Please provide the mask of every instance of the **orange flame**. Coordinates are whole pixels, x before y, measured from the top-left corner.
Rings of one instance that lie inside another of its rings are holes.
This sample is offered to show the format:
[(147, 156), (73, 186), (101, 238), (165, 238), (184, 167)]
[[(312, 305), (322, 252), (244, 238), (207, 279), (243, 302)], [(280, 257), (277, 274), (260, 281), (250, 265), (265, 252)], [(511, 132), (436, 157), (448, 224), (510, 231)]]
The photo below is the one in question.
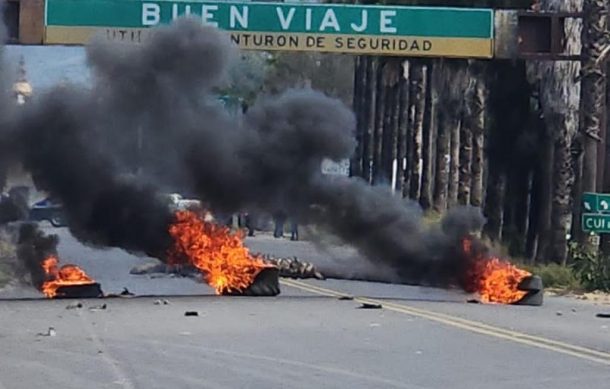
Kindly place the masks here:
[[(485, 303), (501, 303), (510, 304), (518, 301), (524, 297), (527, 293), (518, 289), (519, 283), (526, 277), (532, 274), (517, 267), (509, 262), (495, 257), (473, 257), (471, 267), (467, 273), (468, 283), (466, 290), (468, 292), (477, 292), (480, 296), (481, 301)], [(474, 256), (472, 249), (472, 241), (466, 238), (463, 242), (463, 249), (465, 254), (469, 256)]]
[(174, 243), (169, 253), (169, 264), (176, 264), (189, 263), (203, 272), (205, 281), (214, 288), (217, 294), (233, 292), (240, 292), (250, 286), (260, 271), (269, 266), (260, 258), (250, 255), (248, 250), (243, 243), (243, 233), (231, 233), (229, 228), (205, 221), (195, 213), (191, 211), (178, 211), (175, 216), (176, 220), (169, 228), (170, 235), (173, 239)]
[(75, 265), (67, 264), (58, 269), (58, 259), (54, 256), (48, 256), (42, 263), (41, 265), (45, 273), (46, 281), (42, 284), (41, 291), (49, 298), (54, 298), (57, 294), (57, 289), (62, 286), (91, 284), (95, 282), (82, 269)]

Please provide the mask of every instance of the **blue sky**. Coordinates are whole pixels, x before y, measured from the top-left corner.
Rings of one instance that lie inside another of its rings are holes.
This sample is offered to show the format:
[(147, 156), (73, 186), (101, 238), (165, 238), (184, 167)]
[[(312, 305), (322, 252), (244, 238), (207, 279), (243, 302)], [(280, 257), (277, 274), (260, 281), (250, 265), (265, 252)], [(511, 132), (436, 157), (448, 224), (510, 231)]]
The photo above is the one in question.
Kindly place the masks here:
[(46, 89), (58, 83), (68, 81), (80, 84), (88, 84), (90, 76), (86, 64), (84, 47), (50, 46), (15, 46), (5, 46), (5, 55), (8, 65), (12, 67), (11, 71), (15, 74), (20, 57), (23, 56), (25, 61), (27, 76), (28, 80), (34, 89), (34, 92)]

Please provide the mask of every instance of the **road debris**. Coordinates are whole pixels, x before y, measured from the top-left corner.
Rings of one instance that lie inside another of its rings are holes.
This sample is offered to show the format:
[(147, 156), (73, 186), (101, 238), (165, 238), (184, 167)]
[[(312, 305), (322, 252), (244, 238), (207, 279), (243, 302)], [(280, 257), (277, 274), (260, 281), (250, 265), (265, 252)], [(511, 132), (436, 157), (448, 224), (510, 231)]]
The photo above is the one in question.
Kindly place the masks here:
[(465, 302), (472, 304), (479, 304), (482, 302), (477, 299), (469, 299)]
[(135, 296), (135, 294), (131, 292), (125, 287), (122, 289), (124, 290), (119, 293), (113, 293), (105, 295), (104, 297), (109, 298), (127, 298)]
[(126, 287), (124, 287), (122, 292), (119, 294), (122, 296), (134, 296), (134, 294), (129, 291)]
[(382, 305), (381, 304), (371, 303), (362, 303), (361, 306), (358, 307), (358, 309), (381, 309), (382, 307)]
[(196, 311), (185, 311), (184, 316), (199, 316), (199, 313)]
[(66, 309), (77, 309), (82, 308), (83, 305), (79, 302), (77, 303), (70, 304), (66, 306)]
[(154, 301), (154, 305), (169, 305), (169, 301), (165, 299), (159, 299)]
[(158, 261), (154, 261), (156, 262), (151, 262), (135, 266), (130, 270), (130, 274), (135, 275), (141, 275), (155, 273), (165, 273), (169, 267), (167, 265), (162, 263), (158, 263)]
[(345, 300), (350, 301), (354, 299), (354, 297), (353, 296), (349, 296), (346, 295), (338, 297), (338, 300), (342, 300), (341, 301)]
[(596, 317), (601, 318), (610, 318), (610, 313), (598, 313), (597, 312)]
[(106, 310), (107, 308), (107, 304), (104, 303), (104, 304), (96, 306), (89, 307), (89, 310), (92, 311)]
[(53, 327), (49, 327), (46, 333), (37, 333), (36, 336), (39, 336), (52, 337), (56, 336), (56, 331)]
[(188, 264), (172, 265), (161, 263), (147, 263), (149, 264), (139, 265), (134, 267), (130, 270), (130, 274), (137, 275), (147, 275), (151, 278), (173, 277), (178, 276), (200, 279), (201, 273), (196, 267)]

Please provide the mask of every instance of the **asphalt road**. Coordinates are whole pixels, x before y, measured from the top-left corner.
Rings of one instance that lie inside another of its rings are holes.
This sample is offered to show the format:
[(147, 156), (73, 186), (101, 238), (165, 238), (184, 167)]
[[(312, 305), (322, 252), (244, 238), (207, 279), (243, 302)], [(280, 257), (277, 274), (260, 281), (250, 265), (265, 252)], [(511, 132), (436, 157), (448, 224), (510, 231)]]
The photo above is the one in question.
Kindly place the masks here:
[[(126, 287), (139, 294), (184, 295), (167, 297), (169, 305), (155, 304), (157, 297), (121, 299), (82, 300), (82, 308), (66, 309), (77, 301), (32, 299), (0, 300), (0, 388), (384, 388), (600, 388), (610, 388), (610, 319), (595, 318), (596, 313), (610, 308), (561, 297), (547, 297), (543, 307), (467, 304), (464, 293), (428, 288), (346, 280), (308, 281), (282, 280), (282, 295), (270, 298), (223, 297), (211, 295), (211, 288), (190, 279), (128, 275), (132, 266), (149, 261), (117, 250), (102, 251), (85, 248), (73, 240), (65, 230), (59, 230), (61, 239), (60, 254), (65, 260), (81, 265), (111, 293)], [(323, 251), (306, 242), (293, 242), (261, 236), (247, 241), (251, 249), (281, 255), (291, 254), (336, 269), (352, 270), (361, 275), (372, 269), (351, 250), (343, 247)], [(39, 293), (26, 287), (0, 293), (1, 297), (40, 297)], [(357, 309), (364, 302), (383, 304), (381, 309)], [(198, 317), (184, 317), (186, 311), (198, 311)], [(90, 309), (105, 303), (107, 309)], [(50, 326), (55, 336), (47, 336)]]

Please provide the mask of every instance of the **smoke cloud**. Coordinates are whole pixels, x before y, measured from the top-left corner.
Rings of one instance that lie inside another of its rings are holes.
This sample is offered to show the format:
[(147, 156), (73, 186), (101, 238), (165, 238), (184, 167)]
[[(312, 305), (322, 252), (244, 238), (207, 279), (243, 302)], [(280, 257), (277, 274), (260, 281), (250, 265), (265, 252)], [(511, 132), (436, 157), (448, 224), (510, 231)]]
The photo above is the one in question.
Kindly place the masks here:
[(457, 284), (464, 264), (458, 256), (460, 240), (464, 235), (481, 227), (484, 221), (479, 209), (459, 208), (451, 211), (438, 227), (423, 227), (420, 209), (378, 187), (372, 187), (358, 179), (334, 178), (322, 175), (320, 168), (323, 159), (348, 159), (355, 147), (353, 113), (340, 102), (312, 90), (290, 90), (279, 96), (262, 98), (241, 118), (230, 116), (215, 100), (214, 89), (221, 85), (234, 52), (226, 35), (194, 20), (185, 19), (156, 31), (148, 43), (136, 47), (95, 41), (87, 48), (88, 62), (94, 74), (94, 85), (88, 91), (68, 86), (58, 87), (22, 108), (4, 136), (2, 144), (10, 146), (12, 159), (23, 163), (38, 187), (63, 202), (70, 230), (81, 241), (94, 245), (118, 247), (163, 258), (170, 244), (167, 231), (173, 217), (158, 193), (177, 189), (193, 193), (213, 209), (225, 212), (248, 211), (276, 212), (281, 209), (301, 222), (322, 225), (355, 248), (373, 263), (382, 263), (394, 269), (401, 281), (442, 285)]
[[(6, 29), (4, 23), (0, 21), (0, 191), (5, 188), (8, 171), (8, 167), (10, 163), (7, 159), (7, 145), (1, 141), (10, 127), (13, 116), (13, 105), (10, 100), (11, 87), (10, 74), (7, 70), (7, 65), (4, 53), (4, 44), (7, 38)], [(0, 3), (0, 17), (3, 21), (4, 9), (5, 3)]]
[(57, 257), (57, 247), (59, 240), (56, 235), (47, 235), (38, 229), (37, 225), (29, 223), (25, 223), (19, 226), (17, 244), (17, 256), (21, 264), (23, 264), (29, 273), (31, 283), (38, 288), (45, 282), (45, 274), (41, 263), (49, 256), (53, 256)]

